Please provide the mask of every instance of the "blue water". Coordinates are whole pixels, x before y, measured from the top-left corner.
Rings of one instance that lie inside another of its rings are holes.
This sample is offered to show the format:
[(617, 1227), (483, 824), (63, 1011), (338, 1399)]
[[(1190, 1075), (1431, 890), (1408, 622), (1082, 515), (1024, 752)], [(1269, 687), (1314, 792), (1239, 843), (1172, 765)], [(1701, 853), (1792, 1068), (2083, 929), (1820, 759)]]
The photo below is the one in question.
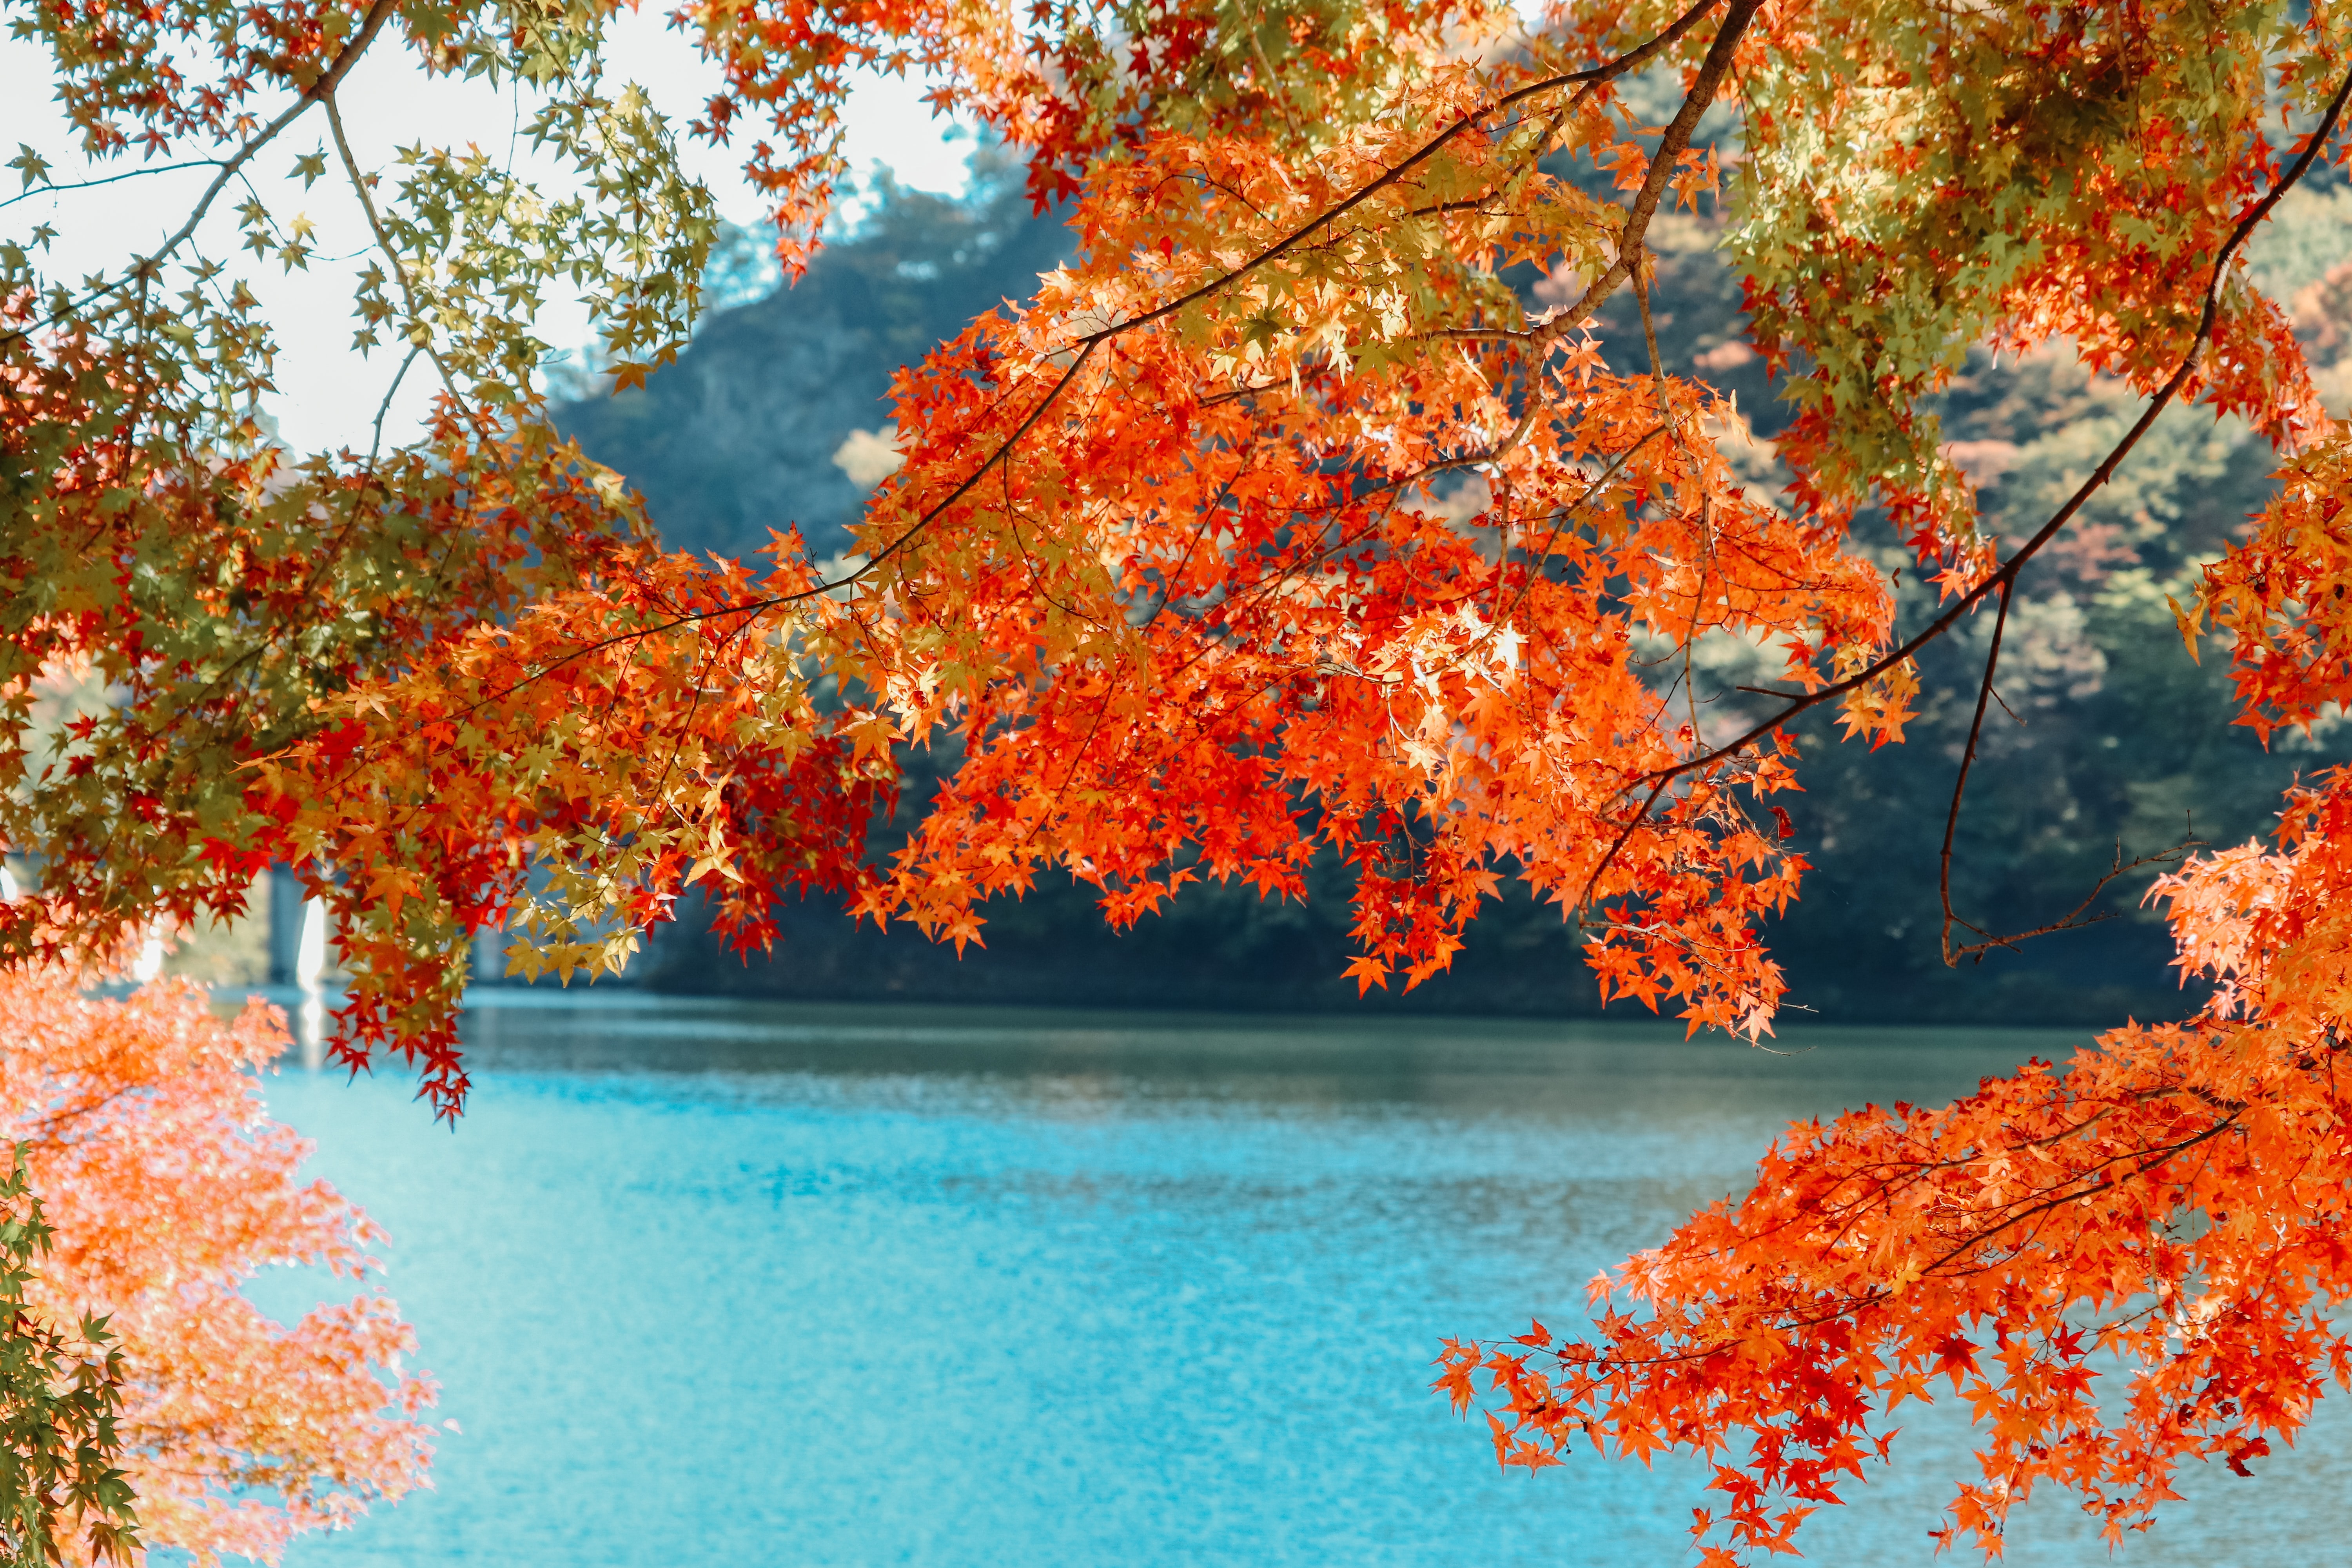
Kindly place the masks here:
[[(268, 1085), (274, 1111), (319, 1141), (313, 1165), (391, 1229), (389, 1280), (444, 1387), (436, 1489), (291, 1552), (292, 1568), (473, 1563), (675, 1568), (782, 1564), (1683, 1565), (1700, 1471), (1580, 1459), (1538, 1476), (1497, 1473), (1484, 1435), (1425, 1391), (1438, 1338), (1575, 1321), (1591, 1276), (1727, 1189), (1786, 1120), (1869, 1100), (1944, 1098), (2032, 1054), (2063, 1053), (2070, 1036), (1818, 1030), (1782, 1058), (1637, 1026), (1246, 1021), (660, 1003), (625, 997), (588, 1006), (508, 1005), (470, 1016), (476, 1097), (455, 1132), (435, 1128), (403, 1082), (285, 1070)], [(2301, 1451), (2266, 1462), (2257, 1481), (2203, 1476), (2125, 1563), (2305, 1563), (2342, 1560), (2345, 1423), (2332, 1411)], [(1850, 1506), (1807, 1527), (1809, 1561), (1883, 1568), (1922, 1563), (1965, 1433), (1940, 1405)], [(2011, 1562), (2038, 1565), (2105, 1561), (2055, 1493), (2013, 1532)], [(272, 1310), (299, 1310), (320, 1293), (310, 1278), (280, 1273), (254, 1286)]]

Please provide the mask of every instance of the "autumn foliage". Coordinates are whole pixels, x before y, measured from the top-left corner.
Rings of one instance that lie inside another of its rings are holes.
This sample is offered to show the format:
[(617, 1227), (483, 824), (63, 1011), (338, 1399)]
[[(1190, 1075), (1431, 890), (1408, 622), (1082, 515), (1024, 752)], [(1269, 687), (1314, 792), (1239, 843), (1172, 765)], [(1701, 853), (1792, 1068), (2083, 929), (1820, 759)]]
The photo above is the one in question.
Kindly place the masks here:
[(1981, 1436), (1979, 1478), (1961, 1485), (1943, 1532), (1998, 1553), (2007, 1516), (2045, 1485), (2073, 1490), (2114, 1542), (2148, 1526), (2185, 1460), (2214, 1459), (2237, 1471), (2297, 1435), (2328, 1384), (2352, 1384), (2352, 1344), (2334, 1318), (2352, 1289), (2352, 1144), (2346, 1129), (2347, 984), (2343, 837), (2352, 784), (2341, 773), (2290, 804), (2284, 854), (2247, 847), (2200, 859), (2161, 884), (2187, 966), (2219, 984), (2213, 1003), (2189, 1023), (2117, 1028), (2061, 1068), (2038, 1061), (1947, 1108), (1873, 1107), (1793, 1129), (1762, 1161), (1748, 1195), (1716, 1205), (1593, 1287), (1601, 1319), (1591, 1339), (1558, 1341), (1540, 1327), (1505, 1345), (1448, 1344), (1441, 1384), (1465, 1409), (1486, 1386), (1502, 1395), (1490, 1420), (1503, 1461), (1542, 1468), (1576, 1446), (1635, 1456), (1673, 1446), (1709, 1456), (1723, 1507), (1698, 1521), (1710, 1563), (1736, 1560), (1730, 1547), (1781, 1551), (1802, 1519), (1890, 1454), (1904, 1402), (1948, 1391), (1967, 1401)]
[[(672, 15), (713, 63), (715, 91), (691, 134), (741, 139), (790, 264), (805, 258), (840, 171), (837, 110), (852, 68), (914, 68), (1028, 156), (1034, 192), (1068, 213), (1077, 256), (898, 380), (898, 470), (875, 492), (851, 559), (821, 568), (788, 532), (754, 563), (666, 553), (625, 489), (547, 427), (528, 306), (559, 287), (590, 300), (620, 387), (665, 363), (690, 329), (715, 217), (644, 96), (607, 79), (601, 2), (566, 9), (178, 0), (164, 8), (26, 5), (90, 153), (216, 156), (219, 174), (164, 247), (87, 286), (44, 274), (38, 239), (0, 247), (2, 837), (39, 868), (5, 933), (18, 962), (83, 963), (155, 921), (234, 909), (257, 867), (288, 861), (331, 909), (352, 987), (334, 1048), (351, 1065), (404, 1054), (446, 1114), (466, 1093), (454, 1018), (473, 933), (499, 924), (525, 970), (609, 973), (697, 882), (740, 945), (772, 941), (779, 900), (814, 891), (960, 945), (982, 938), (987, 900), (1072, 875), (1125, 924), (1210, 877), (1292, 897), (1318, 854), (1350, 868), (1359, 984), (1415, 985), (1448, 965), (1483, 902), (1515, 876), (1576, 921), (1603, 992), (1753, 1037), (1770, 1030), (1785, 988), (1764, 937), (1808, 868), (1781, 800), (1803, 777), (1790, 722), (1818, 708), (1870, 747), (1899, 742), (1920, 697), (1914, 654), (1984, 613), (1983, 720), (2015, 585), (2175, 403), (2246, 418), (2282, 455), (2279, 497), (2176, 609), (2189, 650), (2233, 659), (2249, 725), (2310, 727), (2352, 683), (2352, 443), (2322, 405), (2287, 311), (2250, 282), (2243, 253), (2287, 189), (2341, 160), (2352, 26), (2328, 5), (1714, 0), (1516, 11), (1471, 0), (1041, 5), (688, 0)], [(1504, 1458), (1538, 1464), (1585, 1433), (1625, 1453), (1677, 1444), (1723, 1457), (1720, 1551), (1777, 1548), (1937, 1376), (1976, 1401), (1986, 1467), (1950, 1522), (1991, 1547), (2003, 1511), (2045, 1481), (2079, 1489), (2116, 1531), (2143, 1523), (2182, 1458), (2243, 1459), (2295, 1426), (2338, 1361), (2335, 1099), (2347, 781), (2330, 773), (2288, 800), (2278, 842), (2182, 860), (2161, 885), (2189, 969), (2220, 985), (2188, 1022), (2119, 1029), (2064, 1068), (2033, 1067), (1944, 1110), (1869, 1110), (1784, 1141), (1754, 1189), (1630, 1266), (1594, 1341), (1448, 1352), (1454, 1397), (1495, 1394)], [(373, 245), (353, 284), (358, 345), (441, 388), (430, 423), (331, 454), (281, 451), (247, 413), (268, 388), (271, 323), (206, 248), (207, 221), (290, 269), (317, 260), (304, 226), (222, 194), (306, 115), (325, 128), (296, 174), (341, 180)], [(2030, 533), (1996, 538), (1941, 438), (1933, 403), (1970, 346), (2071, 349), (2145, 397), (2144, 416)], [(1650, 231), (1679, 210), (1720, 221), (1760, 353), (1795, 410), (1778, 492), (1743, 479), (1740, 410), (1655, 350)], [(537, 95), (529, 133), (578, 186), (542, 192), (478, 153), (419, 143), (380, 170), (357, 160), (337, 87), (368, 47), (405, 48), (429, 71), (520, 79)], [(953, 760), (897, 858), (870, 856), (864, 835), (918, 745)], [(1898, 625), (1882, 523), (1942, 604), (1923, 624)], [(1702, 692), (1694, 650), (1734, 644), (1761, 661), (1752, 689)], [(2126, 1404), (2092, 1402), (2092, 1356), (2137, 1366)], [(1604, 342), (1596, 310), (1628, 293), (1645, 330)], [(1678, 84), (1658, 123), (1632, 112), (1636, 79)], [(218, 68), (187, 77), (152, 44), (170, 31)]]
[[(311, 1265), (359, 1282), (383, 1238), (368, 1218), (326, 1184), (297, 1179), (310, 1144), (265, 1115), (254, 1075), (269, 1069), (287, 1043), (282, 1020), (257, 1003), (225, 1025), (195, 987), (163, 982), (120, 1002), (89, 999), (60, 972), (18, 972), (0, 977), (0, 1138), (24, 1149), (23, 1173), (54, 1237), (22, 1290), (28, 1313), (70, 1336), (94, 1318), (111, 1339), (81, 1357), (117, 1356), (114, 1461), (135, 1495), (139, 1546), (182, 1549), (200, 1564), (231, 1555), (273, 1562), (297, 1532), (347, 1524), (375, 1500), (394, 1500), (423, 1482), (431, 1450), (418, 1412), (432, 1400), (431, 1382), (402, 1367), (415, 1339), (390, 1300), (373, 1290), (316, 1308), (289, 1328), (267, 1317), (240, 1293), (245, 1281), (271, 1265)], [(94, 1539), (68, 1510), (51, 1534), (70, 1561), (87, 1561)]]

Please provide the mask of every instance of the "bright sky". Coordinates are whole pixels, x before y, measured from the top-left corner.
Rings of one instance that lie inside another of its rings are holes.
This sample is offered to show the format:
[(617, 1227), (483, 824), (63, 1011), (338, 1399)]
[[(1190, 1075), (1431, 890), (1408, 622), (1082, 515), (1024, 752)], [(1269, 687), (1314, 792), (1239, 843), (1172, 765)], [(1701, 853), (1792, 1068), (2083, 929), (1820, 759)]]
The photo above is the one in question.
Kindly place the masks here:
[[(268, 407), (296, 448), (364, 447), (398, 362), (387, 350), (365, 358), (352, 349), (351, 278), (367, 262), (367, 236), (356, 204), (331, 175), (307, 193), (287, 172), (295, 156), (311, 152), (327, 132), (315, 110), (257, 160), (254, 186), (284, 220), (302, 212), (316, 224), (318, 252), (308, 271), (290, 275), (236, 248), (233, 193), (224, 193), (198, 241), (261, 294), (279, 331), (278, 394)], [(381, 167), (398, 143), (476, 144), (504, 156), (519, 122), (512, 93), (424, 78), (400, 51), (384, 47), (364, 58), (338, 96), (362, 164)], [(85, 192), (35, 195), (0, 210), (0, 237), (19, 241), (42, 222), (60, 231), (47, 259), (54, 277), (110, 270), (177, 228), (212, 170), (158, 174)], [(710, 185), (725, 216), (747, 226), (759, 217), (760, 199), (740, 179), (734, 155), (683, 138), (682, 130), (711, 91), (709, 69), (651, 6), (619, 19), (606, 54), (609, 80), (635, 79), (679, 131), (688, 170)], [(857, 85), (847, 108), (847, 153), (862, 179), (883, 164), (913, 188), (961, 194), (972, 143), (968, 128), (931, 116), (919, 83), (871, 75)], [(76, 143), (41, 85), (49, 79), (47, 57), (37, 46), (0, 37), (0, 148), (28, 142), (48, 159), (60, 184), (85, 176)], [(412, 374), (393, 402), (386, 437), (412, 428), (430, 399), (425, 378)], [(589, 337), (584, 313), (569, 304), (544, 312), (539, 335), (560, 347)], [(552, 164), (518, 154), (516, 167), (552, 174)], [(139, 165), (126, 160), (92, 172), (113, 174)], [(0, 187), (0, 200), (15, 194), (15, 178)]]

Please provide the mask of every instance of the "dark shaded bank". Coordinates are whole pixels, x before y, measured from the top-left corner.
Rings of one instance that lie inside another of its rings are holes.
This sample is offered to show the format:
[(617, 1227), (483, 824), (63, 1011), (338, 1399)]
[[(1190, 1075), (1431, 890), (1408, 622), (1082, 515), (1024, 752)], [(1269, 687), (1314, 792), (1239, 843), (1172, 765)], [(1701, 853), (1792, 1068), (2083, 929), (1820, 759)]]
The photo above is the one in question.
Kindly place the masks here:
[[(2269, 496), (2271, 452), (2241, 426), (2176, 409), (2023, 582), (2007, 631), (2000, 695), (1959, 827), (1953, 890), (1959, 913), (1996, 934), (2033, 929), (2073, 910), (2114, 862), (2193, 840), (2235, 845), (2267, 829), (2283, 787), (2344, 757), (2347, 730), (2276, 737), (2268, 751), (2238, 725), (2224, 658), (2190, 661), (2168, 607)], [(1010, 168), (985, 166), (969, 203), (888, 190), (860, 235), (821, 254), (801, 285), (715, 318), (689, 351), (641, 391), (569, 406), (562, 425), (638, 487), (671, 544), (742, 556), (764, 544), (767, 528), (795, 521), (820, 559), (838, 550), (864, 492), (847, 442), (879, 450), (891, 373), (1006, 297), (1026, 294), (1071, 242), (1054, 219), (1031, 216)], [(745, 996), (1237, 1010), (1591, 1015), (1600, 1009), (1571, 926), (1517, 886), (1476, 922), (1453, 972), (1411, 994), (1354, 994), (1344, 879), (1318, 867), (1307, 905), (1264, 902), (1245, 888), (1195, 887), (1127, 934), (1105, 928), (1087, 888), (1050, 886), (987, 909), (986, 945), (960, 958), (910, 931), (856, 928), (828, 904), (794, 909), (775, 953), (747, 963), (723, 951), (692, 903), (653, 940), (632, 977), (656, 991)], [(1790, 979), (1790, 1005), (1828, 1021), (2082, 1025), (2181, 1016), (2196, 1000), (2176, 985), (2166, 930), (2144, 900), (2154, 868), (2117, 879), (2093, 905), (2102, 921), (1950, 969), (1940, 960), (1937, 856), (1990, 618), (1981, 617), (1922, 657), (1920, 710), (1904, 744), (1868, 752), (1818, 716), (1800, 725), (1802, 793), (1779, 796), (1811, 869), (1801, 905), (1765, 934)], [(2086, 374), (2060, 346), (2017, 363), (1974, 355), (1943, 400), (1948, 449), (1981, 487), (1986, 525), (2012, 539), (2030, 533), (2095, 462), (2140, 406), (2125, 387)], [(1738, 284), (1719, 252), (1720, 223), (1681, 214), (1655, 225), (1661, 353), (1734, 395), (1751, 434), (1734, 461), (1768, 493), (1787, 479), (1771, 447), (1785, 414), (1747, 340)], [(2352, 234), (2352, 195), (2329, 185), (2286, 203), (2255, 271), (2275, 298), (2323, 300), (2312, 279), (2340, 262)], [(1728, 642), (1696, 649), (1697, 671), (1725, 731), (1757, 716), (1737, 688), (1765, 674), (1754, 647)], [(1917, 626), (1937, 607), (1906, 556), (1862, 527), (1897, 587), (1902, 625)], [(2352, 341), (2352, 322), (2297, 315), (2314, 342)], [(1639, 342), (1622, 299), (1603, 313), (1614, 342)], [(926, 794), (912, 780), (901, 818), (878, 837), (887, 852)], [(1531, 271), (1517, 281), (1540, 306), (1550, 287)]]
[[(1327, 875), (1307, 902), (1267, 903), (1242, 886), (1189, 888), (1169, 909), (1124, 933), (1110, 931), (1095, 909), (1091, 889), (1043, 887), (1025, 899), (990, 905), (984, 940), (961, 956), (910, 929), (856, 924), (829, 904), (808, 901), (787, 911), (775, 952), (747, 962), (728, 952), (691, 905), (677, 924), (656, 931), (630, 976), (653, 992), (786, 1000), (938, 1003), (1291, 1013), (1596, 1017), (1603, 1013), (1572, 927), (1515, 885), (1475, 922), (1452, 971), (1409, 993), (1375, 990), (1361, 996), (1341, 972), (1349, 956), (1345, 889)], [(1832, 886), (1768, 936), (1791, 981), (1789, 1017), (1846, 1023), (1945, 1022), (2084, 1026), (2185, 1015), (2199, 997), (2173, 984), (2161, 929), (2118, 921), (2056, 937), (1956, 970), (1885, 925), (1885, 911), (1840, 905)], [(1619, 1002), (1609, 1016), (1643, 1016), (1639, 1004)]]

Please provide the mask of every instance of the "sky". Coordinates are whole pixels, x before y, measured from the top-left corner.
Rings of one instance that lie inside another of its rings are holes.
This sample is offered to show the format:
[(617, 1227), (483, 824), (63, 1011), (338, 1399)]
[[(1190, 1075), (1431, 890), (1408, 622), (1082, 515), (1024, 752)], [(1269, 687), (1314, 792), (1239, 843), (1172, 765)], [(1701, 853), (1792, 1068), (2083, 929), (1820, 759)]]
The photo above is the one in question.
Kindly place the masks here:
[[(367, 236), (356, 204), (332, 178), (306, 190), (289, 174), (292, 159), (317, 145), (326, 128), (314, 110), (256, 162), (255, 188), (283, 218), (300, 212), (316, 225), (318, 251), (309, 271), (291, 274), (238, 249), (226, 192), (197, 240), (260, 294), (278, 328), (278, 395), (266, 405), (287, 443), (301, 450), (365, 446), (390, 390), (385, 437), (411, 431), (429, 403), (430, 389), (421, 375), (391, 388), (398, 357), (384, 350), (366, 358), (352, 347), (351, 279), (368, 260)], [(362, 58), (338, 97), (362, 165), (383, 165), (395, 146), (422, 141), (452, 147), (472, 142), (498, 154), (516, 142), (517, 103), (509, 91), (426, 79), (400, 49), (379, 48)], [(157, 174), (82, 192), (35, 195), (0, 208), (0, 239), (20, 241), (44, 222), (58, 231), (46, 261), (54, 277), (109, 271), (178, 226), (213, 171)], [(679, 130), (688, 172), (709, 184), (725, 217), (748, 226), (760, 218), (761, 200), (740, 177), (738, 155), (684, 138), (683, 127), (711, 92), (713, 77), (684, 37), (667, 28), (658, 7), (619, 16), (606, 52), (608, 81), (635, 80)], [(866, 73), (847, 104), (847, 154), (859, 179), (869, 182), (878, 165), (916, 189), (960, 195), (967, 181), (971, 128), (931, 114), (920, 82)], [(36, 44), (0, 38), (0, 148), (29, 143), (52, 163), (56, 182), (86, 177), (76, 143), (48, 92), (26, 89), (51, 79), (46, 52)], [(559, 347), (586, 342), (591, 334), (584, 312), (569, 301), (541, 313), (539, 336)], [(533, 163), (526, 147), (511, 162), (559, 182), (551, 162)], [(0, 200), (18, 194), (15, 170), (6, 170)], [(121, 160), (95, 173), (113, 174), (140, 165)]]

